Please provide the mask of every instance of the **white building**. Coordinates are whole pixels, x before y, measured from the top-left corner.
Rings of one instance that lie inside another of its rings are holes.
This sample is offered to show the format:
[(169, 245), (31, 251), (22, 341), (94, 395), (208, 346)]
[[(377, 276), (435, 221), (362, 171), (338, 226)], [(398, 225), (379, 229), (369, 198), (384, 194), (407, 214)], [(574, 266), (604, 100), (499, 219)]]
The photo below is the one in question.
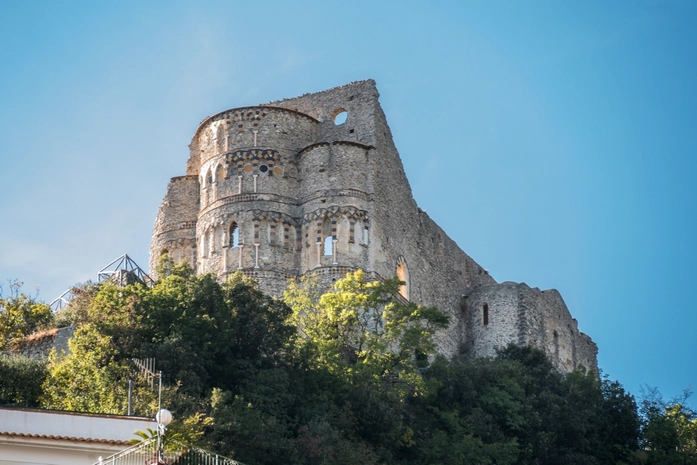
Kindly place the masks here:
[(133, 431), (149, 428), (156, 429), (155, 419), (114, 415), (90, 414), (34, 409), (0, 407), (0, 465), (91, 465), (97, 462), (100, 456), (105, 458), (130, 446), (128, 440), (136, 437)]

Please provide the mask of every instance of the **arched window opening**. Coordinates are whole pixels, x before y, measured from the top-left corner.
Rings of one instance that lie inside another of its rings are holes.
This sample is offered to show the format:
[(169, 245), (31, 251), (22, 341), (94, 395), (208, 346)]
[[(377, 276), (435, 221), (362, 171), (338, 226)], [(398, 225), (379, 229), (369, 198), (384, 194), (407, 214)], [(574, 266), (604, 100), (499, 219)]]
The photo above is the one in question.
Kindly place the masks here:
[(222, 165), (218, 165), (216, 169), (215, 178), (215, 189), (214, 196), (215, 200), (219, 199), (221, 196), (221, 185), (223, 178), (224, 173)]
[(239, 247), (239, 229), (236, 222), (232, 222), (229, 228), (229, 246), (233, 248)]
[(209, 169), (207, 173), (206, 180), (206, 187), (210, 187), (211, 186), (213, 182), (213, 178), (211, 170)]
[(483, 305), (483, 323), (484, 325), (488, 325), (489, 321), (489, 310), (488, 305), (489, 304), (485, 303)]
[(401, 259), (397, 266), (396, 274), (398, 279), (405, 283), (399, 287), (399, 294), (403, 297), (408, 300), (409, 298), (409, 282), (408, 271), (406, 265), (406, 263)]
[(167, 249), (162, 249), (160, 253), (160, 256), (168, 255), (169, 253)]
[(323, 256), (333, 256), (333, 232), (332, 223), (329, 218), (326, 217), (323, 219), (321, 232), (322, 236), (323, 248)]

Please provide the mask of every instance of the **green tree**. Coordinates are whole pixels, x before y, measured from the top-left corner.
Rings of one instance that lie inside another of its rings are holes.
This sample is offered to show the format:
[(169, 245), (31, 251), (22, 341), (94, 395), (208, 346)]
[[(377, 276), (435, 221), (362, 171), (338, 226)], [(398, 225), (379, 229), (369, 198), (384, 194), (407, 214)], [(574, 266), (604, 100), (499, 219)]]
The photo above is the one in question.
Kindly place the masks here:
[(32, 297), (20, 292), (21, 283), (15, 281), (10, 284), (10, 296), (4, 299), (0, 292), (0, 351), (6, 350), (11, 341), (25, 337), (33, 332), (46, 326), (51, 322), (51, 314), (49, 306), (41, 302)]
[(691, 393), (687, 390), (681, 398), (664, 401), (657, 389), (649, 389), (645, 394), (641, 404), (641, 412), (643, 417), (642, 436), (642, 453), (639, 457), (639, 461), (648, 465), (692, 465), (697, 464), (697, 411), (690, 407), (687, 402)]
[(45, 362), (21, 355), (11, 354), (7, 355), (0, 355), (0, 404), (5, 405), (12, 405), (26, 407), (35, 407), (39, 405), (39, 398), (42, 392), (41, 386), (48, 373)]
[[(288, 376), (284, 367), (284, 354), (296, 329), (286, 323), (291, 310), (280, 301), (262, 294), (254, 282), (238, 272), (222, 285), (211, 275), (195, 275), (187, 264), (173, 265), (166, 260), (167, 273), (158, 273), (162, 278), (151, 288), (138, 284), (124, 287), (102, 282), (96, 291), (83, 294), (76, 320), (80, 325), (70, 343), (70, 354), (62, 356), (52, 354), (49, 363), (49, 376), (44, 385), (43, 405), (51, 408), (112, 413), (125, 413), (128, 379), (135, 375), (132, 359), (154, 357), (165, 382), (162, 400), (176, 414), (171, 429), (191, 441), (207, 441), (201, 436), (207, 431), (212, 439), (216, 430), (223, 427), (213, 423), (213, 418), (205, 415), (211, 403), (211, 392), (216, 389), (249, 399), (262, 414), (284, 418), (292, 397), (288, 392)], [(136, 387), (136, 413), (154, 415), (156, 395), (145, 382), (137, 382)], [(219, 401), (213, 413), (224, 412), (224, 401)]]
[[(175, 413), (171, 431), (197, 444), (251, 464), (318, 465), (362, 463), (371, 464), (619, 464), (637, 460), (649, 463), (693, 463), (657, 461), (664, 430), (690, 432), (695, 418), (681, 406), (678, 410), (657, 409), (654, 422), (644, 428), (647, 451), (637, 454), (638, 422), (635, 400), (617, 384), (587, 372), (559, 373), (540, 350), (510, 345), (493, 358), (435, 357), (434, 331), (447, 326), (447, 319), (439, 310), (396, 301), (400, 281), (370, 282), (362, 272), (352, 273), (324, 294), (312, 280), (291, 284), (284, 302), (261, 294), (255, 282), (238, 272), (221, 285), (213, 275), (196, 275), (186, 263), (176, 265), (165, 259), (155, 287), (136, 285), (120, 288), (105, 282), (83, 294), (79, 309), (71, 315), (80, 328), (70, 342), (71, 353), (65, 356), (51, 355), (41, 398), (44, 406), (85, 411), (124, 413), (127, 381), (134, 374), (132, 358), (154, 357), (165, 376), (164, 405)], [(138, 382), (137, 409), (154, 413), (155, 393)], [(690, 444), (685, 433), (679, 443)]]
[(448, 325), (448, 317), (434, 307), (424, 307), (411, 303), (405, 304), (398, 301), (395, 297), (402, 282), (396, 279), (370, 282), (364, 272), (360, 270), (336, 282), (333, 290), (318, 296), (315, 284), (306, 280), (291, 284), (283, 296), (293, 310), (293, 322), (302, 336), (298, 340), (298, 347), (320, 365), (351, 382), (371, 379), (376, 381), (389, 379), (392, 384), (401, 388), (401, 396), (405, 396), (422, 392), (426, 387), (419, 373), (428, 363), (428, 357), (435, 353), (434, 332)]
[(290, 284), (284, 300), (294, 310), (291, 319), (299, 334), (293, 340), (291, 379), (297, 401), (291, 412), (299, 427), (294, 428), (297, 462), (302, 463), (340, 463), (339, 457), (362, 457), (355, 463), (394, 463), (397, 449), (410, 442), (411, 431), (405, 427), (405, 402), (412, 397), (426, 395), (432, 387), (422, 375), (435, 351), (433, 336), (436, 330), (447, 326), (448, 318), (437, 309), (399, 302), (397, 298), (400, 281), (393, 279), (385, 282), (369, 281), (364, 272), (358, 271), (336, 282), (333, 289), (321, 294), (318, 284), (311, 279)]
[(612, 464), (629, 463), (637, 449), (638, 421), (634, 399), (624, 391), (619, 384), (600, 379), (595, 373), (576, 372), (565, 375), (557, 371), (542, 351), (528, 347), (508, 346), (494, 359), (487, 358), (471, 359), (456, 356), (451, 360), (439, 359), (424, 375), (440, 386), (434, 395), (412, 400), (414, 411), (409, 427), (414, 431), (414, 447), (400, 451), (404, 459), (414, 463), (433, 463), (586, 464)]
[[(90, 324), (80, 327), (69, 341), (69, 355), (59, 355), (54, 351), (50, 354), (48, 364), (48, 376), (43, 384), (41, 402), (43, 407), (63, 410), (119, 414), (127, 412), (127, 398), (128, 380), (132, 375), (132, 366), (128, 361), (120, 360), (109, 336), (100, 334), (94, 326)], [(140, 382), (136, 387), (135, 396), (136, 402), (142, 414), (146, 410), (154, 410), (152, 406), (156, 396)]]

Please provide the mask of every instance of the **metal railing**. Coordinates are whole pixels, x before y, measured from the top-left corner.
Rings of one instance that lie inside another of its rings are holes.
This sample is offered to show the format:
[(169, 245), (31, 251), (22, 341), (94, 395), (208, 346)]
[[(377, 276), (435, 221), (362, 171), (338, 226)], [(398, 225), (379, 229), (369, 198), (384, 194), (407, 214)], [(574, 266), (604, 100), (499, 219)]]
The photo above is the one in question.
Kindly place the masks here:
[[(114, 284), (124, 287), (137, 281), (139, 281), (151, 288), (154, 284), (153, 279), (148, 275), (126, 254), (114, 260), (98, 272), (98, 283), (107, 280), (111, 280)], [(69, 304), (73, 297), (79, 294), (80, 288), (72, 287), (51, 302), (49, 306), (53, 312), (60, 310)]]
[[(110, 263), (99, 271), (98, 276), (98, 281), (100, 282), (104, 280), (118, 278), (120, 273), (125, 275), (120, 278), (120, 280), (128, 279), (130, 275), (151, 288), (154, 282), (126, 253)], [(115, 284), (124, 285), (130, 284), (128, 282), (124, 283), (118, 282)]]
[(106, 458), (102, 458), (93, 465), (244, 465), (231, 459), (196, 448), (169, 441), (162, 451), (158, 453), (157, 440), (153, 438), (139, 443), (132, 447)]

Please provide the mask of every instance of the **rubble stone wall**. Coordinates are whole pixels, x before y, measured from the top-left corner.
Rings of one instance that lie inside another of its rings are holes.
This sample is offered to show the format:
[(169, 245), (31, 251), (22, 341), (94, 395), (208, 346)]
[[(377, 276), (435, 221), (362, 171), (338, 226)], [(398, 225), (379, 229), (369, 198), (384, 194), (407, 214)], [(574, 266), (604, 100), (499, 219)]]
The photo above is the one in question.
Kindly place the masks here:
[(464, 350), (473, 356), (494, 356), (497, 349), (502, 348), (511, 343), (536, 347), (546, 352), (560, 370), (569, 371), (582, 368), (589, 369), (597, 369), (597, 347), (588, 336), (578, 330), (577, 321), (572, 317), (559, 293), (555, 290), (542, 291), (537, 288), (531, 288), (524, 283), (506, 282), (472, 289), (461, 301), (461, 310), (463, 317), (466, 343)]
[[(311, 273), (328, 286), (348, 272), (359, 268), (384, 279), (398, 274), (405, 282), (403, 297), (423, 305), (437, 306), (450, 316), (451, 325), (435, 337), (440, 351), (448, 355), (463, 351), (479, 356), (493, 355), (496, 348), (512, 342), (540, 347), (553, 357), (560, 369), (569, 370), (582, 366), (595, 368), (596, 345), (579, 331), (557, 291), (541, 291), (516, 283), (498, 284), (482, 267), (467, 255), (416, 203), (379, 100), (375, 81), (367, 80), (320, 92), (255, 106), (228, 110), (205, 119), (193, 135), (185, 177), (172, 178), (156, 220), (151, 249), (151, 273), (160, 254), (167, 252), (176, 261), (187, 258), (199, 273), (214, 272), (222, 279), (237, 269), (259, 281), (261, 289), (272, 295), (281, 295), (288, 279)], [(488, 310), (486, 325), (481, 321), (484, 304)]]

